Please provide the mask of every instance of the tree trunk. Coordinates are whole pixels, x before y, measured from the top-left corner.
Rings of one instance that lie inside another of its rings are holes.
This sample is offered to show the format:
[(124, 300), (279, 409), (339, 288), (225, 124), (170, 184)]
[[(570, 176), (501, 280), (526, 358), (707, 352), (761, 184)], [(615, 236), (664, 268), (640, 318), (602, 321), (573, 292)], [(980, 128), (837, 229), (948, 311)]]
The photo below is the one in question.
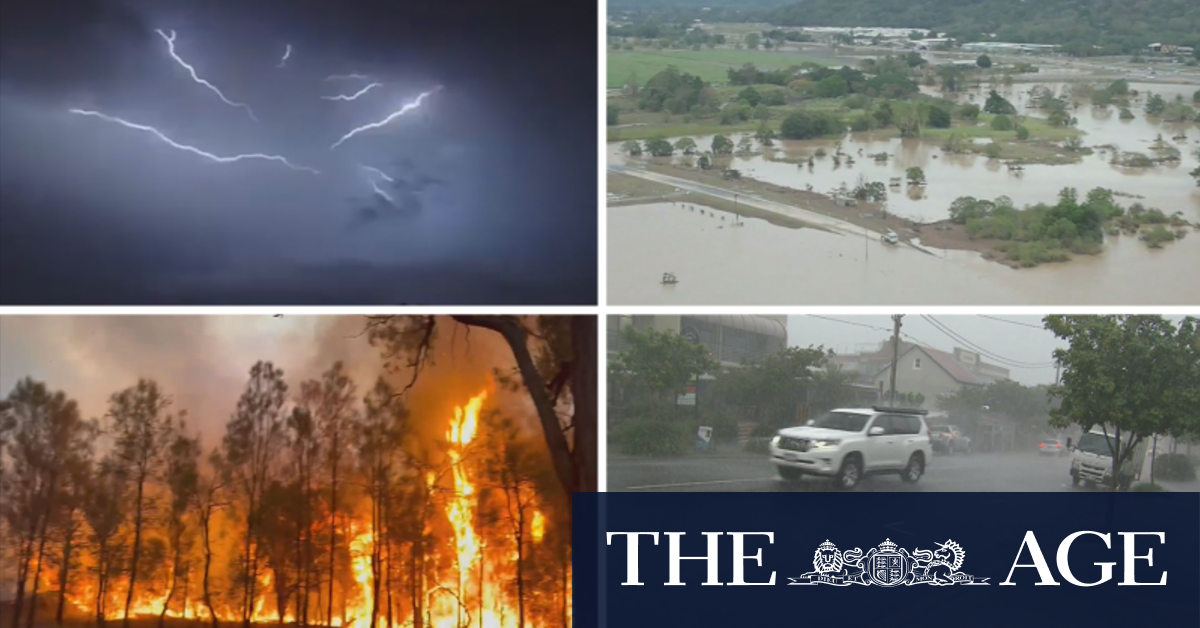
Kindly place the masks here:
[(372, 557), (372, 598), (370, 628), (376, 628), (378, 614), (380, 583), (381, 577), (380, 568), (379, 525), (379, 489), (376, 485), (372, 499)]
[[(165, 618), (175, 591), (179, 574), (180, 556), (180, 534), (172, 530), (172, 534), (176, 537), (173, 541), (174, 548), (171, 571), (171, 583), (158, 620), (158, 628), (164, 628), (165, 624)], [(171, 525), (178, 525), (178, 523), (174, 523)], [(185, 596), (185, 606), (186, 604), (186, 594)]]
[(32, 589), (30, 597), (30, 606), (27, 621), (27, 628), (32, 628), (37, 610), (37, 601), (39, 590), (39, 582), (47, 535), (48, 524), (50, 517), (50, 510), (48, 506), (42, 520), (36, 565), (34, 571)]
[(212, 604), (210, 585), (210, 573), (212, 558), (212, 553), (210, 543), (209, 516), (205, 515), (202, 521), (202, 535), (205, 559), (203, 572), (202, 585), (204, 602), (210, 614), (210, 618), (213, 628), (219, 628), (219, 620)]
[(36, 528), (36, 522), (31, 520), (30, 531), (27, 537), (21, 539), (21, 544), (18, 554), (18, 570), (15, 586), (12, 626), (19, 626), (22, 615), (25, 583), (27, 579), (33, 544), (34, 532)]
[(73, 518), (74, 518), (74, 511), (67, 513), (68, 519), (68, 527), (64, 539), (62, 553), (62, 561), (59, 576), (59, 593), (55, 619), (56, 625), (63, 626), (63, 617), (65, 602), (69, 580), (69, 576), (71, 561), (71, 555), (73, 547), (73, 537), (75, 533)]
[(574, 316), (571, 322), (573, 351), (575, 364), (570, 383), (573, 400), (573, 455), (576, 483), (572, 490), (584, 492), (594, 492), (598, 491), (597, 462), (598, 443), (597, 320), (595, 316)]
[(562, 620), (562, 628), (570, 628), (570, 622), (568, 612), (569, 593), (570, 577), (568, 547), (567, 543), (560, 541), (562, 576), (561, 616)]
[(107, 540), (101, 540), (98, 544), (97, 577), (97, 590), (95, 602), (95, 608), (97, 624), (100, 628), (104, 628), (106, 620), (104, 599), (106, 599), (107, 581), (107, 573), (109, 568), (109, 564)]
[(525, 557), (524, 554), (523, 530), (524, 518), (524, 510), (520, 501), (519, 488), (518, 490), (518, 531), (516, 536), (517, 548), (516, 579), (518, 602), (518, 621), (517, 628), (524, 628), (525, 612), (525, 601), (523, 571)]
[[(413, 610), (413, 628), (424, 628), (423, 589), (420, 585), (422, 578), (418, 577), (423, 573), (423, 540), (419, 538), (413, 542), (411, 551), (412, 555), (410, 562), (410, 588)], [(423, 529), (417, 533), (423, 537)]]
[(332, 624), (334, 575), (335, 571), (335, 545), (336, 541), (338, 505), (337, 501), (338, 461), (339, 431), (335, 425), (332, 444), (331, 459), (331, 523), (329, 547), (329, 574), (327, 608), (328, 621)]
[(140, 558), (140, 545), (143, 517), (143, 502), (145, 479), (145, 472), (139, 474), (137, 486), (134, 536), (130, 568), (129, 582), (124, 609), (123, 628), (129, 628), (129, 613), (134, 595), (138, 566)]
[(255, 514), (255, 505), (252, 495), (249, 500), (249, 511), (247, 521), (247, 530), (244, 547), (245, 556), (243, 566), (244, 579), (243, 584), (243, 604), (241, 614), (243, 628), (250, 628), (250, 616), (253, 605), (253, 586), (257, 575), (252, 573), (253, 539), (255, 528), (254, 522)]

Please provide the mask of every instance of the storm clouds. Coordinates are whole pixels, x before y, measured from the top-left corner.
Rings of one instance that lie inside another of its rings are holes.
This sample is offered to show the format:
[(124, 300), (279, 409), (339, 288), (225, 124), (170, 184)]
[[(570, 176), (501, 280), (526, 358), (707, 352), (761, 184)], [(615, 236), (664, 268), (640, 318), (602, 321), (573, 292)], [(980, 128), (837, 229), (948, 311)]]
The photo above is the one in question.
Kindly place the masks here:
[[(258, 0), (244, 3), (70, 1), (39, 9), (37, 3), (4, 3), (0, 89), (0, 302), (7, 304), (593, 304), (596, 295), (595, 12), (528, 4), (340, 2)], [(151, 134), (68, 110), (91, 110), (157, 129), (173, 141), (221, 156), (265, 152), (322, 172), (319, 176), (263, 159), (220, 164), (170, 147)], [(249, 105), (258, 121), (195, 81), (172, 59), (156, 29), (174, 30), (176, 52), (232, 101)], [(354, 127), (378, 120), (440, 85), (419, 107), (383, 127), (330, 146)], [(354, 101), (321, 98), (356, 92), (367, 83), (325, 80), (326, 76), (359, 72), (382, 84)], [(387, 172), (392, 181), (375, 180), (390, 201), (374, 190), (364, 165)]]

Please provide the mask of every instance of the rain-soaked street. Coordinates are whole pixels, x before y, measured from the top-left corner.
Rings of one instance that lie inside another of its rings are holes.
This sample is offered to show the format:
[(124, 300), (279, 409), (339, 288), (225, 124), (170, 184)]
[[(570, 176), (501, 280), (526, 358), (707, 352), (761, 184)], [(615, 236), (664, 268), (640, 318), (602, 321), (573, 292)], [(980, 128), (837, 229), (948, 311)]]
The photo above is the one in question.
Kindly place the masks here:
[[(695, 454), (673, 458), (640, 458), (609, 454), (607, 485), (609, 491), (726, 492), (825, 491), (833, 489), (832, 483), (822, 478), (807, 478), (798, 484), (786, 484), (780, 481), (766, 455), (731, 453)], [(1098, 489), (1072, 488), (1069, 475), (1070, 457), (1044, 456), (1034, 453), (974, 453), (935, 456), (922, 479), (916, 485), (904, 484), (896, 474), (867, 477), (855, 490), (864, 491), (1014, 492), (1019, 491), (1045, 492)], [(1200, 481), (1184, 483), (1156, 482), (1171, 491), (1200, 491)], [(1142, 482), (1149, 482), (1149, 467), (1143, 471)]]

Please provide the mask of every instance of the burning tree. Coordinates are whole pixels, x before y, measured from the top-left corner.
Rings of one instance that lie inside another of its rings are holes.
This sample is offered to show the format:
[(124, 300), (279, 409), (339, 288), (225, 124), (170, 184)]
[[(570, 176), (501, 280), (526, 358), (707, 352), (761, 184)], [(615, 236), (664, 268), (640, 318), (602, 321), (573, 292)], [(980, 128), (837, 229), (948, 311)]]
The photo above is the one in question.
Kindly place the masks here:
[[(560, 371), (577, 356), (569, 318), (552, 325), (530, 327), (530, 348), (512, 370), (479, 371), (459, 382), (454, 369), (433, 364), (435, 329), (404, 358), (437, 375), (420, 379), (373, 364), (373, 385), (360, 387), (365, 369), (337, 361), (318, 377), (289, 387), (284, 371), (268, 361), (256, 362), (221, 435), (198, 432), (160, 384), (146, 378), (111, 397), (105, 425), (84, 420), (68, 395), (26, 378), (0, 404), (0, 483), (5, 530), (4, 557), (17, 567), (12, 623), (27, 628), (53, 617), (57, 624), (123, 622), (135, 627), (172, 622), (287, 624), (352, 628), (542, 628), (570, 626), (570, 513), (557, 459), (546, 447), (541, 417), (523, 417), (529, 378), (511, 379), (527, 358), (540, 373)], [(582, 367), (540, 383), (557, 421), (583, 415), (576, 407), (587, 386), (576, 381)], [(570, 441), (570, 422), (558, 434)]]

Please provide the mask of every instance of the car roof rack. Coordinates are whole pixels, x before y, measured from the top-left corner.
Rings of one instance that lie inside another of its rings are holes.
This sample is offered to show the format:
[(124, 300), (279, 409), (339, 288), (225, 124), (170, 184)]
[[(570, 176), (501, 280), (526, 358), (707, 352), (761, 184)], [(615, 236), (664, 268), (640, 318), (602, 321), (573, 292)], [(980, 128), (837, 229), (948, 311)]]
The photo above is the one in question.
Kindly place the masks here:
[(894, 407), (878, 406), (872, 406), (872, 409), (879, 412), (884, 412), (906, 414), (928, 415), (928, 411), (923, 409)]

